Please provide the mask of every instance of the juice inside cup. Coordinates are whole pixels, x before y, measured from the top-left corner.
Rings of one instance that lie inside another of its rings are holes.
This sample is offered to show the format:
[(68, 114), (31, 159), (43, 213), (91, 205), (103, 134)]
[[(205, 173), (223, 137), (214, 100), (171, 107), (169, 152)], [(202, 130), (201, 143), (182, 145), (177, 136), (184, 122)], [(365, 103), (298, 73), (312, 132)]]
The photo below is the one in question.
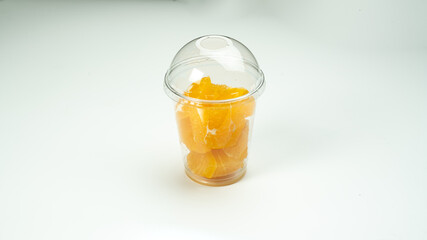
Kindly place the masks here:
[(255, 100), (261, 93), (264, 87), (264, 77), (252, 53), (242, 43), (224, 36), (210, 35), (195, 39), (187, 44), (177, 53), (165, 78), (165, 91), (176, 102), (175, 109), (178, 128), (186, 173), (192, 180), (206, 185), (217, 186), (232, 184), (242, 178), (245, 174), (255, 107)]

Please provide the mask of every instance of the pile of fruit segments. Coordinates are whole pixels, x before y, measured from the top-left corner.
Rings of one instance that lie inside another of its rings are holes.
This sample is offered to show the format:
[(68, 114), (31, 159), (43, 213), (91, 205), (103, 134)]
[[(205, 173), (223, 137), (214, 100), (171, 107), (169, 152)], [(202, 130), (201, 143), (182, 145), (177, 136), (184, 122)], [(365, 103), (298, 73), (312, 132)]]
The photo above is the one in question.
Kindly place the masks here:
[[(187, 166), (194, 174), (207, 178), (216, 178), (226, 176), (238, 170), (244, 166), (244, 161), (247, 156), (249, 132), (249, 122), (248, 118), (253, 114), (255, 106), (255, 102), (252, 96), (241, 100), (224, 103), (198, 103), (182, 99), (178, 103), (176, 107), (177, 122), (181, 141), (189, 151), (188, 155), (186, 156)], [(233, 88), (225, 85), (213, 84), (209, 77), (205, 77), (200, 80), (191, 84), (184, 95), (188, 97), (204, 100), (220, 100), (233, 99), (248, 94), (248, 90), (241, 88)]]

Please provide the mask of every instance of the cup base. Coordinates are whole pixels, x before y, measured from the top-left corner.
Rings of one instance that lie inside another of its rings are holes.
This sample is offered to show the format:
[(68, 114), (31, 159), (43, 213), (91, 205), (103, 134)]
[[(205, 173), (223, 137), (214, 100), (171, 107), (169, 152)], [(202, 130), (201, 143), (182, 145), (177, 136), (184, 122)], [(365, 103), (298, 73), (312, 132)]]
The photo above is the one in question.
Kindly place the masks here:
[(245, 167), (229, 175), (223, 177), (215, 178), (207, 178), (199, 176), (193, 173), (188, 169), (185, 170), (187, 176), (192, 180), (197, 183), (208, 186), (224, 186), (233, 184), (237, 182), (244, 177), (244, 176), (246, 172), (246, 167)]

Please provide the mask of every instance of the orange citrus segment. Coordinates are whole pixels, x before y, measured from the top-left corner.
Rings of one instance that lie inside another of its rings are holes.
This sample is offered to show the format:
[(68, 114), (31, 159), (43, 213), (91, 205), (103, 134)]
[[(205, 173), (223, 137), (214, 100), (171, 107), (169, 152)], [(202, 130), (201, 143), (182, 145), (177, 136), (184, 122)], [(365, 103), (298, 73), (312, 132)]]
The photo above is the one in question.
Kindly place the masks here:
[(224, 153), (232, 158), (234, 158), (241, 159), (243, 155), (243, 159), (246, 158), (248, 145), (249, 131), (249, 124), (246, 124), (239, 137), (238, 138), (237, 142), (234, 146), (230, 147), (223, 148)]
[(231, 157), (226, 154), (223, 149), (219, 149), (217, 150), (212, 150), (212, 152), (216, 160), (217, 164), (217, 168), (213, 176), (214, 177), (220, 177), (228, 175), (243, 167), (244, 165), (244, 157), (243, 159)]
[(212, 153), (210, 152), (202, 154), (194, 152), (190, 152), (187, 157), (187, 165), (188, 167), (194, 174), (208, 178), (212, 178), (215, 172), (217, 167), (217, 163)]
[(191, 113), (189, 106), (183, 104), (179, 104), (177, 108), (176, 115), (177, 122), (179, 133), (181, 140), (186, 146), (190, 151), (201, 153), (205, 153), (211, 150), (208, 147), (203, 141), (202, 137), (204, 133), (203, 132), (203, 128), (200, 123), (194, 122), (194, 118), (191, 118), (189, 113)]
[(246, 118), (251, 116), (253, 114), (255, 107), (255, 102), (253, 98), (252, 97), (232, 104), (231, 107), (231, 128), (233, 131), (231, 132), (231, 136), (225, 147), (229, 147), (234, 146), (237, 142), (238, 138), (241, 134), (247, 123), (247, 119)]

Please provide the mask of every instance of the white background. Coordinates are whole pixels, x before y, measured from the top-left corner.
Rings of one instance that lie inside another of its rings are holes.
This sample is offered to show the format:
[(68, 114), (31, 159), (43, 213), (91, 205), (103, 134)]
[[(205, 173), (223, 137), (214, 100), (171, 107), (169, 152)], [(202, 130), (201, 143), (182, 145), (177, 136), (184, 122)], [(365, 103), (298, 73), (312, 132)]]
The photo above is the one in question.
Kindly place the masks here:
[[(427, 239), (427, 3), (423, 1), (326, 1), (135, 1), (20, 1), (2, 0), (0, 4), (0, 239), (312, 239), (373, 239), (380, 240)], [(182, 45), (196, 37), (212, 33), (228, 35), (241, 41), (253, 51), (266, 75), (267, 87), (258, 102), (247, 175), (238, 184), (216, 188), (202, 186), (192, 182), (185, 176), (179, 147), (172, 102), (162, 91), (163, 77), (174, 55)]]

